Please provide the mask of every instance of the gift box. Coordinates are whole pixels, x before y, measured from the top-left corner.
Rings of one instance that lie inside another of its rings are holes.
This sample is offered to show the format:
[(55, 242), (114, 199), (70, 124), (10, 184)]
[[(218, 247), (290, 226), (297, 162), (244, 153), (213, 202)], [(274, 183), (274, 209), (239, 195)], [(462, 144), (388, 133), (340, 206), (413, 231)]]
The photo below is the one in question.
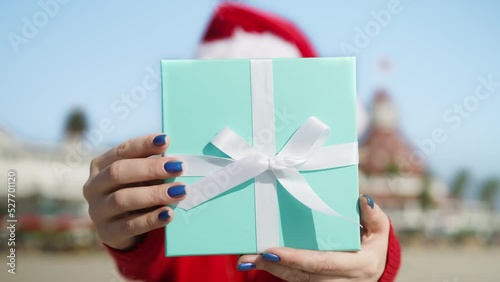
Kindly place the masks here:
[(356, 122), (355, 58), (340, 58), (207, 60), (162, 60), (162, 89), (163, 129), (172, 139), (166, 155), (175, 157), (183, 161), (183, 175), (174, 180), (183, 182), (188, 186), (187, 198), (173, 206), (175, 218), (166, 228), (166, 256), (260, 253), (270, 247), (282, 246), (311, 250), (352, 251), (360, 249), (360, 236), (358, 194), (358, 160)]

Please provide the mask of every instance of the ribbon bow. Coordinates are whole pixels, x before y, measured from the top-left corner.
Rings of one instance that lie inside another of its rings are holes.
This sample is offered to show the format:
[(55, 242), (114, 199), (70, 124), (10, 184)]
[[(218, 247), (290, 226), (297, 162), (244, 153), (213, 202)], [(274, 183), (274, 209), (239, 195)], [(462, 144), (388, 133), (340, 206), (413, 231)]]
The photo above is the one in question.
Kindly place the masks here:
[(267, 171), (271, 172), (275, 179), (295, 198), (300, 202), (311, 209), (333, 216), (340, 216), (340, 214), (331, 208), (318, 196), (298, 171), (306, 171), (333, 168), (357, 164), (357, 142), (328, 146), (323, 146), (330, 132), (330, 128), (315, 117), (310, 117), (292, 136), (280, 152), (275, 156), (269, 156), (259, 151), (230, 129), (226, 127), (214, 137), (211, 143), (232, 159), (209, 156), (187, 155), (177, 155), (185, 164), (185, 171), (184, 176), (205, 176), (205, 177), (189, 185), (190, 191), (186, 199), (179, 203), (178, 207), (187, 210), (191, 209), (232, 188)]

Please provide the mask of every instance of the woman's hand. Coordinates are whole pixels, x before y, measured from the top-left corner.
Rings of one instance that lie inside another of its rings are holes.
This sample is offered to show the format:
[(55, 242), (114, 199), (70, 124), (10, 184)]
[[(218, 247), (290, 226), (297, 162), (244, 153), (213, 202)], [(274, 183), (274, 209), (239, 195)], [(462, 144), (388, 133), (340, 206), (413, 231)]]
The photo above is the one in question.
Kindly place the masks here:
[(239, 258), (238, 265), (239, 270), (261, 269), (287, 281), (370, 281), (377, 281), (384, 271), (387, 254), (390, 225), (388, 218), (385, 214), (373, 201), (369, 195), (363, 195), (360, 199), (361, 220), (363, 225), (362, 234), (362, 250), (358, 252), (335, 252), (315, 251), (287, 248), (270, 248), (262, 255), (244, 255)]
[(93, 160), (90, 166), (90, 176), (83, 188), (83, 194), (89, 205), (89, 214), (96, 227), (97, 233), (102, 242), (113, 248), (122, 250), (132, 247), (139, 235), (164, 226), (173, 220), (174, 212), (165, 205), (179, 201), (185, 198), (186, 192), (185, 186), (181, 183), (163, 183), (164, 179), (176, 177), (182, 174), (182, 163), (167, 157), (149, 158), (150, 156), (162, 154), (168, 147), (169, 139), (165, 134), (146, 136), (129, 140), (114, 148)]

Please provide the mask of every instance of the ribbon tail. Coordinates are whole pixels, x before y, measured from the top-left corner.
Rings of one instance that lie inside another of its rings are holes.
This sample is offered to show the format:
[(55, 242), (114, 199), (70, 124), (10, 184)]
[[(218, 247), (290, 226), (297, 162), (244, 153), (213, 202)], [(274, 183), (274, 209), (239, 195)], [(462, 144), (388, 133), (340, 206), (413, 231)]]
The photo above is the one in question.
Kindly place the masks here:
[(201, 179), (192, 183), (188, 184), (189, 191), (186, 198), (178, 203), (176, 207), (188, 210), (208, 201), (213, 198), (262, 173), (268, 169), (266, 159), (261, 155), (252, 155), (236, 161), (226, 166), (211, 172)]
[(299, 172), (294, 168), (287, 168), (285, 169), (281, 169), (274, 172), (277, 179), (288, 192), (296, 199), (304, 205), (313, 210), (332, 216), (343, 217), (340, 213), (331, 208), (318, 196)]
[(297, 170), (302, 171), (317, 170), (321, 169), (334, 168), (355, 165), (359, 163), (358, 148), (358, 142), (352, 142), (350, 143), (346, 143), (328, 146), (321, 147), (314, 152), (305, 162), (296, 166)]

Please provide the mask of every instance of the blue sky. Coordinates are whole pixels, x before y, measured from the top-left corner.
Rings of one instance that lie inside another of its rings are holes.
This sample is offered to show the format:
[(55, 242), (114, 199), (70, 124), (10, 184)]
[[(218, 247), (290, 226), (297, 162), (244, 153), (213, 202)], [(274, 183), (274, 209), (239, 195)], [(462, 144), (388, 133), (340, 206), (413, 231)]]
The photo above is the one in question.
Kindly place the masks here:
[[(103, 136), (105, 144), (114, 144), (127, 138), (161, 130), (160, 87), (150, 90), (144, 100), (124, 119), (111, 110), (111, 105), (123, 95), (142, 83), (142, 79), (151, 72), (158, 72), (160, 59), (177, 58), (190, 58), (217, 1), (62, 1), (47, 18), (43, 19), (41, 3), (52, 1), (3, 1), (0, 5), (0, 88), (1, 101), (0, 124), (20, 137), (43, 141), (56, 141), (61, 139), (64, 118), (74, 105), (82, 106), (90, 118), (90, 128), (96, 128), (100, 120), (107, 117), (113, 122), (114, 131)], [(401, 130), (408, 139), (417, 144), (432, 136), (435, 129), (441, 128), (447, 140), (437, 145), (427, 158), (433, 171), (447, 180), (460, 168), (469, 168), (477, 181), (492, 176), (499, 177), (500, 135), (497, 124), (500, 120), (500, 86), (494, 87), (490, 96), (474, 105), (472, 96), (480, 82), (479, 77), (493, 76), (493, 81), (500, 81), (500, 20), (498, 16), (500, 1), (436, 1), (400, 0), (398, 13), (392, 13), (387, 25), (379, 28), (357, 54), (358, 68), (358, 92), (364, 102), (370, 103), (374, 90), (381, 86), (388, 89), (398, 107), (401, 117)], [(242, 2), (276, 12), (295, 21), (310, 37), (322, 56), (343, 56), (342, 45), (355, 45), (356, 28), (364, 30), (374, 23), (374, 13), (388, 9), (392, 1), (321, 1), (249, 0)], [(23, 36), (24, 17), (31, 22), (37, 20), (43, 24), (16, 47), (11, 44), (12, 33)], [(381, 57), (389, 57), (393, 63), (392, 71), (384, 77), (376, 67)], [(453, 111), (455, 105), (465, 101), (471, 108), (458, 126), (458, 114)], [(450, 111), (448, 118), (456, 118), (453, 122), (442, 119), (446, 111)]]

